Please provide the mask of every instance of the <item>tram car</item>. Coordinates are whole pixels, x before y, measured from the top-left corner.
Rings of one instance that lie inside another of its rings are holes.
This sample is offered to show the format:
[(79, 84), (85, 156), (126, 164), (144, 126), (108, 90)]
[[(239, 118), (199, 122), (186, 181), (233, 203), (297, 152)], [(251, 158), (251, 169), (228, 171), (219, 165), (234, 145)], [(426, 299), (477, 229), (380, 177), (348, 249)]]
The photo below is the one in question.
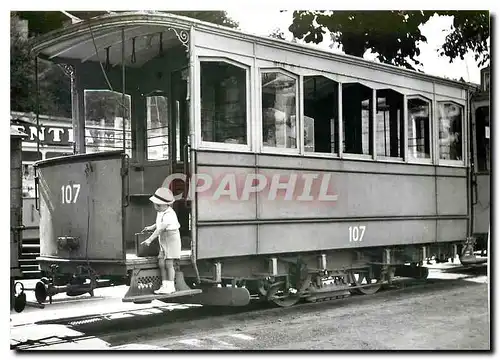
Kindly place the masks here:
[[(372, 294), (398, 276), (425, 278), (429, 272), (423, 263), (432, 253), (447, 258), (463, 255), (464, 244), (470, 244), (473, 200), (470, 167), (470, 100), (475, 87), (464, 83), (275, 39), (261, 37), (183, 17), (159, 13), (134, 12), (105, 15), (61, 28), (38, 38), (33, 49), (35, 56), (64, 65), (72, 77), (73, 121), (76, 154), (37, 162), (36, 184), (40, 215), (40, 266), (49, 276), (40, 284), (40, 296), (73, 286), (85, 293), (99, 277), (130, 285), (122, 301), (142, 303), (157, 299), (168, 302), (224, 306), (246, 306), (253, 298), (289, 307), (302, 300), (315, 301), (348, 296), (353, 293)], [(181, 224), (182, 254), (176, 264), (175, 293), (158, 295), (153, 292), (161, 286), (157, 241), (148, 247), (140, 244), (147, 236), (140, 231), (157, 217), (149, 198), (160, 187), (169, 187), (177, 198), (173, 206)]]
[(21, 154), (21, 146), (23, 137), (27, 135), (12, 128), (10, 130), (10, 191), (11, 193), (10, 210), (10, 295), (11, 310), (22, 311), (24, 308), (26, 298), (18, 295), (16, 292), (15, 280), (22, 275), (19, 259), (22, 243), (22, 237), (21, 233), (22, 227), (22, 177)]
[(489, 66), (481, 70), (481, 83), (480, 87), (473, 95), (471, 99), (471, 118), (472, 128), (471, 132), (473, 149), (471, 149), (472, 157), (471, 162), (472, 206), (471, 222), (472, 234), (477, 241), (475, 249), (479, 251), (481, 255), (485, 255), (488, 244), (488, 240), (491, 214), (490, 210), (491, 200), (490, 182), (491, 162), (490, 157), (491, 153), (490, 136), (490, 68)]
[(23, 240), (22, 231), (24, 227), (22, 219), (23, 210), (22, 187), (22, 141), (28, 135), (12, 126), (10, 129), (10, 287), (10, 311), (22, 312), (26, 306), (41, 308), (45, 307), (38, 303), (27, 301), (25, 288), (21, 282), (17, 281), (23, 277), (23, 273), (20, 262), (20, 258), (22, 251), (22, 242)]

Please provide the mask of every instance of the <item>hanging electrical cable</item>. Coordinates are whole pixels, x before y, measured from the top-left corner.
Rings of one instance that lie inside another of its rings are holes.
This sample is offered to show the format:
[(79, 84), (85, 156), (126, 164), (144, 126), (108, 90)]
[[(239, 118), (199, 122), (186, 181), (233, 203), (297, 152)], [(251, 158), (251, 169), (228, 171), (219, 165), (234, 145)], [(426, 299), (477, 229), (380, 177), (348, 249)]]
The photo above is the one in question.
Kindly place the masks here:
[(160, 57), (163, 56), (163, 32), (160, 32), (159, 43), (159, 55)]
[(133, 38), (132, 39), (132, 49), (131, 62), (132, 64), (136, 63), (136, 59), (135, 46), (136, 37), (135, 37)]
[(111, 68), (110, 59), (109, 55), (110, 47), (106, 47), (106, 59), (105, 68), (108, 72)]

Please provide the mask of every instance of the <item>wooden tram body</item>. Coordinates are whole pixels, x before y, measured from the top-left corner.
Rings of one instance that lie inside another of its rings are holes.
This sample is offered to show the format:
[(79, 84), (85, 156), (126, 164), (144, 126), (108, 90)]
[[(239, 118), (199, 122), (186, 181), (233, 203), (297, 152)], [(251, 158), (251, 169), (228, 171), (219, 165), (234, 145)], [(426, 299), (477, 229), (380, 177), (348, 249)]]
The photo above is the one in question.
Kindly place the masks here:
[[(21, 146), (23, 137), (27, 135), (12, 128), (10, 130), (10, 295), (11, 310), (16, 307), (16, 298), (15, 279), (21, 277), (21, 267), (19, 261), (19, 256), (21, 251), (22, 241), (22, 237), (21, 233), (22, 227), (22, 181)], [(21, 300), (21, 307), (24, 308)]]
[[(158, 13), (123, 13), (99, 17), (60, 29), (39, 38), (33, 49), (37, 56), (67, 65), (72, 74), (73, 118), (77, 154), (36, 163), (37, 187), (40, 200), (40, 267), (63, 283), (73, 276), (127, 278), (131, 285), (123, 301), (150, 302), (161, 281), (156, 257), (139, 246), (138, 232), (156, 218), (148, 198), (160, 185), (169, 186), (180, 197), (174, 206), (180, 220), (183, 252), (176, 280), (177, 292), (161, 300), (218, 305), (245, 305), (252, 298), (264, 298), (286, 307), (303, 298), (313, 301), (359, 292), (371, 293), (398, 275), (425, 278), (427, 271), (422, 265), (431, 252), (453, 259), (471, 233), (470, 149), (469, 119), (470, 85), (283, 41), (256, 36), (186, 18)], [(96, 150), (84, 128), (109, 117), (116, 132), (111, 144)], [(111, 88), (116, 92), (112, 105), (99, 108), (92, 94)], [(168, 181), (180, 174), (186, 181)], [(116, 118), (127, 119), (116, 128)]]
[(24, 228), (22, 219), (23, 211), (22, 184), (22, 142), (27, 136), (27, 134), (12, 127), (10, 129), (10, 280), (9, 285), (10, 289), (10, 309), (21, 313), (27, 306), (43, 308), (43, 304), (34, 303), (26, 300), (26, 294), (24, 286), (21, 282), (17, 282), (23, 275), (20, 258), (22, 251), (22, 244), (23, 240), (22, 231)]
[(491, 173), (490, 138), (491, 119), (490, 114), (490, 70), (489, 66), (481, 70), (481, 84), (479, 89), (473, 95), (471, 99), (471, 134), (472, 140), (471, 159), (472, 164), (471, 168), (472, 202), (471, 226), (473, 235), (477, 240), (477, 248), (483, 252), (487, 249), (487, 241), (489, 232), (491, 213), (491, 190), (490, 177)]

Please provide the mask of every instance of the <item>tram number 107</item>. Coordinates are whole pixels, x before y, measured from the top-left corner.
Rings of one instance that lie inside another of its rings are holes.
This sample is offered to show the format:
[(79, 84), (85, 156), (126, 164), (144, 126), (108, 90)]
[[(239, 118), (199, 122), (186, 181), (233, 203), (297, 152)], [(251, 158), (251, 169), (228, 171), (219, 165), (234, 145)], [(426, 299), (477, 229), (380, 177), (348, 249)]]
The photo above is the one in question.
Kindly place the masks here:
[(366, 226), (362, 225), (358, 226), (349, 226), (349, 242), (358, 242), (362, 241), (365, 232)]
[(61, 200), (62, 204), (65, 204), (76, 203), (77, 200), (79, 195), (80, 189), (80, 184), (74, 184), (72, 185), (65, 185), (61, 186)]

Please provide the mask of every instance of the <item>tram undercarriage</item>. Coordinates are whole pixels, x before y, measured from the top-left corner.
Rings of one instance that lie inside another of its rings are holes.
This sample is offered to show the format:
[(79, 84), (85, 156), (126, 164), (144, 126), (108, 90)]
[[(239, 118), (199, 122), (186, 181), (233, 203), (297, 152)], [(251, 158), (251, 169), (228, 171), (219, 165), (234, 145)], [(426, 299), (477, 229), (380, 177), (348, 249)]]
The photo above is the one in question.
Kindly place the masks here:
[[(353, 293), (367, 295), (374, 294), (384, 285), (390, 285), (396, 277), (427, 279), (429, 269), (423, 265), (427, 261), (426, 254), (434, 246), (421, 246), (417, 247), (364, 249), (356, 252), (343, 250), (324, 252), (320, 254), (284, 254), (271, 257), (266, 256), (237, 259), (222, 259), (216, 262), (198, 261), (197, 274), (189, 264), (189, 257), (187, 253), (176, 274), (176, 287), (179, 291), (169, 295), (157, 295), (153, 292), (160, 287), (161, 281), (160, 272), (154, 261), (135, 266), (131, 273), (130, 287), (123, 300), (124, 302), (147, 303), (156, 300), (168, 302), (196, 304), (215, 306), (245, 306), (252, 300), (272, 302), (279, 306), (291, 306), (302, 300), (313, 302), (346, 297)], [(443, 258), (456, 260), (459, 244), (449, 244), (436, 249)]]

